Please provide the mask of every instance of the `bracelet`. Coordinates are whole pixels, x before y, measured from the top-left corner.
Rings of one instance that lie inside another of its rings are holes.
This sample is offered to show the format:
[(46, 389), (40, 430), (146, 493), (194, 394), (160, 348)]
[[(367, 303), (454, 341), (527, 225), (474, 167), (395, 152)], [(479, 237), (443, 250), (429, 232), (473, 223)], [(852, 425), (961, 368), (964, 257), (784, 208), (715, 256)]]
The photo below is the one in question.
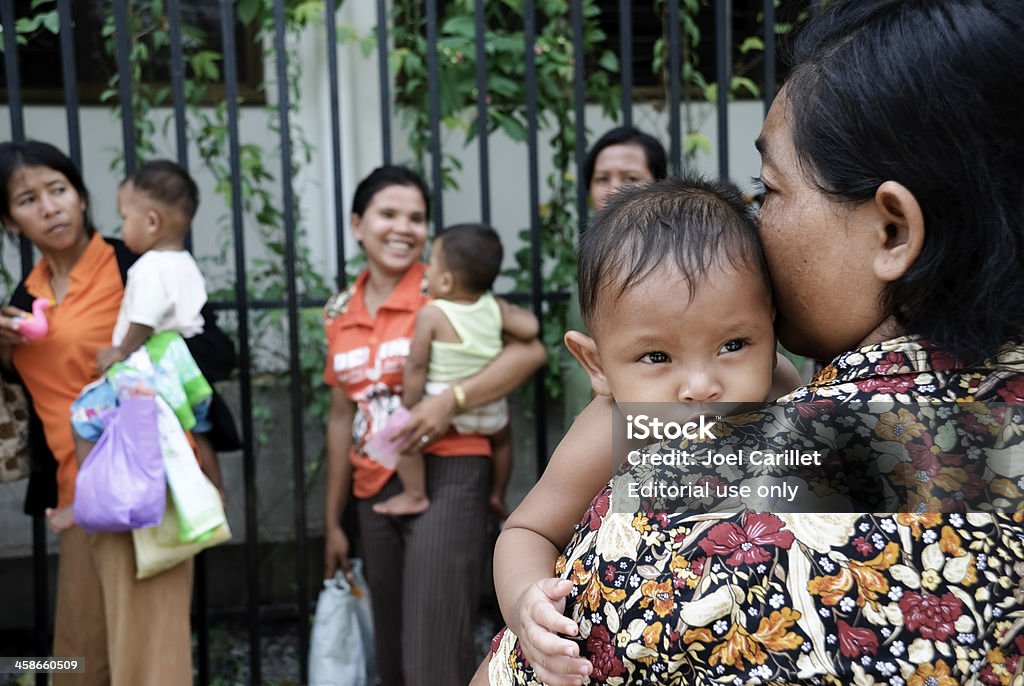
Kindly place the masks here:
[(462, 411), (466, 409), (466, 395), (464, 389), (459, 385), (452, 385), (451, 388), (454, 396), (456, 409)]

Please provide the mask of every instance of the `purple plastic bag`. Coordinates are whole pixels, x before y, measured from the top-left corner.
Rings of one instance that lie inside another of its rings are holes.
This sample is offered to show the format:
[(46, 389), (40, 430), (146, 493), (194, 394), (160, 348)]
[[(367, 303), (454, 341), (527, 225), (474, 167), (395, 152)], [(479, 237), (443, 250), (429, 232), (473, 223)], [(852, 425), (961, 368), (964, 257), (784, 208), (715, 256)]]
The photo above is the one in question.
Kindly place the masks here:
[(88, 531), (120, 531), (155, 526), (162, 520), (166, 503), (166, 476), (159, 442), (156, 405), (153, 397), (137, 396), (122, 400), (114, 416), (78, 471), (73, 509), (75, 523)]

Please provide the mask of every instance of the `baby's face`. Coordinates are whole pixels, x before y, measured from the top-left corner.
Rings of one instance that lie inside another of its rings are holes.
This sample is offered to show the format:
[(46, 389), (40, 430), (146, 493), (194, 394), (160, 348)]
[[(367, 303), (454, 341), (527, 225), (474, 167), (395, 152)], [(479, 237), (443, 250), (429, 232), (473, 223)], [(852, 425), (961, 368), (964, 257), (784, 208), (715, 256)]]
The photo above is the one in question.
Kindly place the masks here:
[(607, 383), (616, 402), (764, 402), (770, 390), (775, 357), (772, 304), (762, 277), (752, 272), (727, 266), (711, 268), (692, 295), (674, 265), (659, 267), (641, 282), (630, 287), (625, 293), (617, 294), (613, 285), (600, 298), (592, 332)]

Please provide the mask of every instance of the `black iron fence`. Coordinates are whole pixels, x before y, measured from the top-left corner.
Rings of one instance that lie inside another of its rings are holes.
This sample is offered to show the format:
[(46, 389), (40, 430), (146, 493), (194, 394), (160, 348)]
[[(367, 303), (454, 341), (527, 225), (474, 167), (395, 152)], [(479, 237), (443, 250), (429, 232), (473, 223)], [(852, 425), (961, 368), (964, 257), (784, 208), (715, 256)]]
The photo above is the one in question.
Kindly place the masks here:
[[(715, 107), (717, 167), (710, 172), (730, 177), (729, 103), (741, 88), (701, 89), (693, 77), (695, 69), (708, 69), (707, 83), (732, 84), (734, 55), (757, 54), (744, 77), (755, 86), (744, 94), (770, 106), (781, 71), (776, 60), (776, 11), (787, 11), (784, 34), (818, 3), (778, 3), (772, 0), (668, 0), (637, 4), (626, 0), (574, 0), (569, 3), (566, 40), (571, 43), (571, 104), (574, 137), (572, 171), (581, 179), (587, 141), (587, 70), (594, 68), (594, 56), (586, 52), (585, 32), (597, 15), (606, 50), (616, 53), (616, 65), (603, 63), (615, 76), (620, 124), (631, 125), (640, 102), (667, 112), (667, 126), (657, 134), (668, 143), (670, 168), (681, 170), (694, 163), (684, 115), (687, 102), (708, 102)], [(283, 288), (277, 298), (254, 297), (248, 287), (251, 264), (241, 173), (228, 173), (230, 252), (234, 288), (215, 305), (234, 321), (240, 358), (236, 389), (243, 441), (244, 571), (237, 575), (247, 589), (243, 614), (248, 630), (248, 682), (262, 683), (260, 639), (262, 617), (272, 611), (261, 607), (256, 442), (253, 396), (253, 316), (271, 310), (282, 313), (286, 356), (287, 407), (294, 527), (294, 598), (291, 616), (296, 618), (300, 680), (305, 680), (309, 613), (318, 569), (310, 568), (320, 549), (308, 537), (307, 392), (300, 339), (302, 310), (323, 303), (300, 285), (303, 275), (296, 272), (303, 237), (297, 225), (289, 78), (288, 13), (307, 3), (265, 0), (265, 47), (272, 70), (265, 80), (272, 88), (281, 166), (276, 172)], [(529, 305), (549, 330), (558, 325), (547, 317), (549, 304), (567, 296), (551, 290), (545, 278), (545, 256), (541, 253), (544, 202), (540, 155), (543, 124), (538, 115), (537, 22), (547, 20), (550, 2), (523, 0), (521, 18), (524, 131), (522, 143), (528, 151), (524, 177), (529, 205), (529, 277), (519, 281), (527, 287), (512, 295)], [(427, 156), (435, 227), (444, 226), (446, 196), (443, 185), (445, 156), (472, 155), (470, 148), (445, 149), (442, 100), (446, 66), (441, 59), (445, 20), (459, 3), (427, 0), (411, 4), (422, 13), (429, 138)], [(346, 232), (345, 193), (357, 180), (343, 175), (341, 73), (338, 62), (338, 1), (324, 0), (318, 36), (326, 61), (330, 180), (324, 187), (333, 207), (333, 231)], [(490, 2), (476, 0), (464, 21), (472, 22), (475, 93), (476, 158), (479, 169), (479, 219), (492, 223), (492, 156), (489, 132), (495, 128), (488, 87), (489, 32), (494, 20)], [(97, 2), (91, 3), (113, 23), (113, 63), (121, 77), (116, 83), (124, 171), (131, 172), (140, 155), (132, 71), (137, 68), (129, 23), (141, 2)], [(166, 0), (168, 88), (175, 156), (186, 169), (196, 161), (190, 158), (188, 80), (190, 43), (183, 31), (183, 0)], [(216, 17), (219, 27), (227, 165), (233, 172), (241, 168), (239, 50), (239, 16), (246, 3), (218, 0)], [(65, 112), (69, 156), (81, 167), (83, 154), (77, 45), (84, 37), (74, 24), (72, 0), (57, 0), (53, 51), (60, 62), (60, 104)], [(396, 92), (409, 83), (397, 81), (388, 59), (393, 43), (391, 17), (400, 1), (377, 0), (375, 29), (367, 41), (376, 43), (380, 98), (380, 161), (392, 162), (396, 141), (410, 133), (395, 122)], [(24, 46), (18, 48), (19, 22), (48, 9), (13, 0), (0, 0), (6, 99), (12, 140), (25, 139), (26, 93), (22, 83)], [(34, 646), (40, 656), (48, 654), (51, 614), (45, 527), (42, 518), (33, 519)], [(663, 46), (655, 93), (634, 84), (636, 65), (658, 57), (637, 55), (642, 11), (661, 21), (651, 40)], [(207, 569), (200, 558), (196, 568), (195, 628), (198, 640), (198, 681), (209, 684)], [(545, 421), (533, 421), (536, 472), (542, 471), (552, 445)], [(532, 416), (547, 418), (549, 398), (542, 372), (534, 380)], [(588, 217), (587, 190), (577, 183), (570, 209), (581, 227)], [(338, 287), (345, 283), (346, 241), (338, 239), (334, 259)], [(713, 64), (695, 62), (694, 30), (714, 56)], [(22, 245), (20, 269), (26, 274), (33, 261), (30, 245)], [(742, 13), (753, 21), (737, 35), (737, 17)]]

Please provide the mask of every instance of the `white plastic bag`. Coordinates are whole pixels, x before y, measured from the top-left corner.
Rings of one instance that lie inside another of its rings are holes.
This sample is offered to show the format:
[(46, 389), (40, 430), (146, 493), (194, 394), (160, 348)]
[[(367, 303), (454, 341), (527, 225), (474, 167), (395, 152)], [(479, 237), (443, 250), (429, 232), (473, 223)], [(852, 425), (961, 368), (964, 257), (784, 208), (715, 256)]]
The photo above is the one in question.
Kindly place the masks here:
[(369, 595), (360, 560), (354, 559), (352, 563), (352, 579), (348, 579), (339, 571), (333, 579), (326, 580), (318, 599), (310, 643), (309, 664), (309, 686), (371, 686), (376, 683), (377, 675), (373, 637), (373, 629)]

